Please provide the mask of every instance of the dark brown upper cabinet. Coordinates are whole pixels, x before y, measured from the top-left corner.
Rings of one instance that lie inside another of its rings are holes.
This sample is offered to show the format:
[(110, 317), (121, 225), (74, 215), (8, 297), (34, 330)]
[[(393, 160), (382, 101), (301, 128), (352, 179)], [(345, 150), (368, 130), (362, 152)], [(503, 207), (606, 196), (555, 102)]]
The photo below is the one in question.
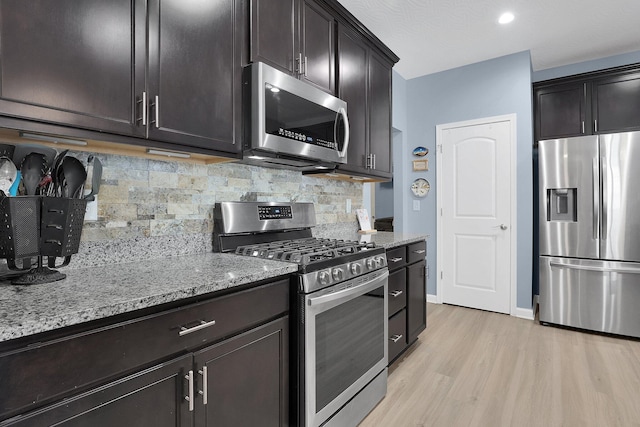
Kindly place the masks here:
[(536, 141), (541, 140), (595, 134), (640, 130), (640, 65), (635, 65), (542, 82), (534, 84), (535, 114), (535, 131)]
[(138, 126), (136, 98), (145, 91), (145, 19), (144, 1), (113, 0), (106, 6), (104, 0), (59, 0), (55, 2), (44, 0), (0, 0), (0, 113), (5, 115), (123, 134), (144, 136), (144, 129)]
[(339, 166), (339, 170), (344, 172), (387, 179), (392, 177), (391, 138), (391, 73), (392, 65), (360, 36), (348, 28), (340, 26), (338, 33), (338, 67), (339, 71), (338, 96), (347, 102), (347, 109), (350, 127), (350, 139), (347, 156), (347, 164)]
[(630, 131), (640, 129), (640, 72), (627, 74), (599, 79), (592, 82), (592, 105), (594, 120), (594, 133), (608, 133), (618, 131)]
[(335, 20), (332, 14), (318, 3), (312, 0), (280, 0), (276, 2), (268, 0), (251, 0), (250, 13), (250, 62), (262, 61), (289, 74), (297, 77), (329, 93), (335, 93)]
[(575, 136), (591, 133), (591, 122), (587, 108), (587, 84), (578, 82), (542, 88), (536, 91), (536, 124), (537, 140), (543, 140), (553, 138)]
[(61, 0), (54, 2), (43, 0), (0, 0), (0, 115), (121, 135), (138, 137), (208, 150), (236, 153), (240, 151), (241, 51), (244, 24), (241, 0), (206, 0), (193, 3), (176, 0), (90, 0)]

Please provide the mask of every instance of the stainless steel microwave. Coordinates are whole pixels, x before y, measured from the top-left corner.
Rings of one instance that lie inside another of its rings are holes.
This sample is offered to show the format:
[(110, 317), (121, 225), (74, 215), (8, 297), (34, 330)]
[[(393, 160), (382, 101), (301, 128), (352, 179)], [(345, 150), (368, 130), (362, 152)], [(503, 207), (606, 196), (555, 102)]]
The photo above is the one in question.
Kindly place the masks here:
[(244, 71), (245, 137), (243, 158), (245, 162), (265, 166), (304, 170), (319, 169), (333, 169), (337, 164), (346, 163), (349, 140), (349, 126), (346, 102), (261, 62), (250, 64)]

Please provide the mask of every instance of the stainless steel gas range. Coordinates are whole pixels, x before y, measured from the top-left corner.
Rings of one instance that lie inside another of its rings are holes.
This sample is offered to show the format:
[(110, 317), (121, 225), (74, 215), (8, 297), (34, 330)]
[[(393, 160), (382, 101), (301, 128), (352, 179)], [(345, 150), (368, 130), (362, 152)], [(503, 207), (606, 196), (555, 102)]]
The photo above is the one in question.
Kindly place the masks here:
[(387, 322), (388, 272), (385, 249), (356, 241), (312, 238), (311, 227), (316, 225), (314, 205), (309, 203), (237, 202), (216, 203), (214, 210), (214, 250), (295, 263), (299, 266), (292, 283), (295, 288), (292, 300), (292, 361), (292, 410), (291, 424), (303, 426), (356, 426), (386, 394), (388, 357), (386, 344), (388, 336)]

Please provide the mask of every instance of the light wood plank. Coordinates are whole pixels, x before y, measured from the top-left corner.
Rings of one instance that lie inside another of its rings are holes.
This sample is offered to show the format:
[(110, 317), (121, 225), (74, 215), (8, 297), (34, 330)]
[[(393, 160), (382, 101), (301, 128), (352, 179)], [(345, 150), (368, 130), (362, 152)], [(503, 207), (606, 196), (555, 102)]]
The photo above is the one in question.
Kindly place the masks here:
[(359, 426), (364, 427), (397, 426), (546, 426), (640, 426), (640, 341), (540, 325), (537, 321), (531, 321), (500, 314), (447, 305), (428, 304), (428, 327), (420, 336), (417, 344), (390, 368), (387, 396)]

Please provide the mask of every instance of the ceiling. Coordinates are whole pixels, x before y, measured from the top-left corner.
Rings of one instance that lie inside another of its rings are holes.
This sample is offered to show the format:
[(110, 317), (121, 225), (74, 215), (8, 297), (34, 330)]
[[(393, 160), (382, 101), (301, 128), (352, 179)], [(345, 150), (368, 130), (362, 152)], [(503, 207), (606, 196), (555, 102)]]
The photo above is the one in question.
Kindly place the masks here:
[[(406, 79), (412, 78), (518, 52), (530, 50), (534, 71), (640, 50), (640, 0), (338, 0), (347, 9), (401, 58), (394, 69)], [(515, 20), (506, 26), (497, 23), (499, 15), (510, 10), (515, 16)]]

